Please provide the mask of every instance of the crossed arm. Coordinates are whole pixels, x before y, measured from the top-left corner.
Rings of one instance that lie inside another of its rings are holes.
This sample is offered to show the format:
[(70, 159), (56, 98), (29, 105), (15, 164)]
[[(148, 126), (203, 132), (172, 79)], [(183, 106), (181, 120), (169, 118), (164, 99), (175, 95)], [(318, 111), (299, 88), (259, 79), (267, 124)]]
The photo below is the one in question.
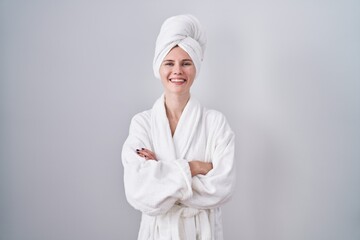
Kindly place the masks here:
[[(213, 166), (211, 162), (205, 162), (197, 160), (193, 160), (188, 162), (190, 169), (192, 177), (193, 177), (200, 174), (201, 175), (206, 175), (209, 171), (213, 169)], [(137, 154), (141, 157), (142, 157), (146, 160), (150, 160), (157, 161), (156, 154), (153, 152), (145, 148), (141, 148), (143, 149), (136, 149)]]
[[(122, 160), (124, 167), (124, 181), (126, 197), (131, 205), (142, 212), (149, 215), (157, 215), (165, 213), (172, 207), (175, 202), (179, 202), (187, 206), (200, 209), (205, 209), (214, 208), (222, 205), (231, 197), (234, 186), (235, 174), (233, 166), (234, 160), (234, 135), (224, 119), (222, 118), (209, 119), (211, 126), (217, 131), (212, 131), (212, 135), (208, 142), (208, 147), (212, 149), (211, 156), (211, 163), (195, 160), (191, 161), (183, 159), (173, 159), (173, 161), (160, 161), (157, 157), (155, 153), (149, 150), (151, 145), (146, 130), (148, 126), (148, 121), (143, 121), (142, 116), (132, 119), (132, 124), (130, 125), (129, 136), (124, 144), (122, 152)], [(135, 146), (140, 147), (140, 149), (133, 148)]]

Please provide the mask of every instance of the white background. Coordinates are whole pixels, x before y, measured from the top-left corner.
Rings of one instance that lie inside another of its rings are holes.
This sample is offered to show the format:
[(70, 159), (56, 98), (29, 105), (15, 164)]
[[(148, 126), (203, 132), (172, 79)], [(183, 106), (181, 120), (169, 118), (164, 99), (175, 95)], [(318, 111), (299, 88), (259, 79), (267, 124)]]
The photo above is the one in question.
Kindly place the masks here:
[(207, 30), (208, 44), (201, 74), (194, 84), (192, 93), (206, 106), (222, 111), (227, 117), (237, 137), (236, 145), (237, 185), (233, 199), (224, 207), (223, 219), (226, 239), (265, 240), (360, 240), (360, 2), (355, 0), (321, 1), (250, 0), (198, 1), (41, 1), (1, 0), (0, 5), (0, 142), (0, 240), (95, 240), (136, 239), (141, 215), (127, 203), (123, 188), (123, 169), (121, 163), (121, 147), (127, 135), (131, 116), (150, 107), (162, 92), (161, 82), (153, 77), (152, 62), (156, 37), (163, 21), (169, 16), (185, 13), (193, 13)]

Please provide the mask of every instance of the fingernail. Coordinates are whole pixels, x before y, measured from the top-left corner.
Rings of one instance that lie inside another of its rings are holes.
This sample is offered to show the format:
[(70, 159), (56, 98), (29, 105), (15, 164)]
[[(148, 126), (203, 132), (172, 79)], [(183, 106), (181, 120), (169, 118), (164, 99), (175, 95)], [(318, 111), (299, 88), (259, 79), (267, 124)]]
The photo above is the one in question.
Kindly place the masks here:
[(144, 150), (144, 148), (140, 148), (143, 150)]
[(136, 148), (136, 152), (139, 152), (141, 150), (137, 149)]

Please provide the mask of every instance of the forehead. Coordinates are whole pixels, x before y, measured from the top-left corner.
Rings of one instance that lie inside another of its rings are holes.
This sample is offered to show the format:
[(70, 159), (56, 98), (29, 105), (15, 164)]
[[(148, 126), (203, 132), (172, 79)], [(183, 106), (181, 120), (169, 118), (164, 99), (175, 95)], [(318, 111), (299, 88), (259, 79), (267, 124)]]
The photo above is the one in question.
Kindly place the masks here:
[(164, 60), (185, 60), (183, 59), (191, 60), (191, 58), (187, 52), (180, 47), (176, 46), (177, 47), (172, 48), (166, 56), (165, 56)]

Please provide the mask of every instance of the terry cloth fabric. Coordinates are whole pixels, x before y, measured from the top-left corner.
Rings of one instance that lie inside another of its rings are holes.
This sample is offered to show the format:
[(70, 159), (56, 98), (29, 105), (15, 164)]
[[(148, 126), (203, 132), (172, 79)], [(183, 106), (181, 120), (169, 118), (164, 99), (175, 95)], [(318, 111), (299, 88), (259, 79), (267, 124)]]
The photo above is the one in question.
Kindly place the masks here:
[(201, 65), (204, 55), (206, 44), (206, 36), (205, 32), (199, 22), (198, 19), (191, 15), (177, 15), (169, 18), (165, 20), (161, 27), (161, 29), (156, 41), (155, 55), (153, 62), (153, 68), (155, 76), (160, 79), (159, 73), (159, 69), (162, 62), (165, 57), (173, 47), (178, 46), (187, 52), (193, 61), (196, 69), (196, 77), (200, 71)]
[[(233, 191), (235, 178), (234, 161), (234, 134), (228, 124), (224, 115), (217, 111), (204, 108), (194, 97), (190, 98), (180, 118), (175, 132), (172, 137), (167, 117), (164, 102), (164, 94), (155, 103), (152, 109), (140, 113), (134, 116), (131, 123), (128, 137), (123, 146), (122, 155), (122, 160), (124, 168), (124, 179), (125, 191), (128, 202), (135, 208), (142, 212), (142, 219), (138, 237), (139, 240), (179, 239), (196, 240), (222, 240), (221, 206), (230, 199)], [(191, 177), (188, 161), (197, 160), (212, 162), (214, 168), (205, 175), (198, 175)], [(136, 153), (137, 148), (147, 148), (156, 154), (157, 160), (145, 160)]]

